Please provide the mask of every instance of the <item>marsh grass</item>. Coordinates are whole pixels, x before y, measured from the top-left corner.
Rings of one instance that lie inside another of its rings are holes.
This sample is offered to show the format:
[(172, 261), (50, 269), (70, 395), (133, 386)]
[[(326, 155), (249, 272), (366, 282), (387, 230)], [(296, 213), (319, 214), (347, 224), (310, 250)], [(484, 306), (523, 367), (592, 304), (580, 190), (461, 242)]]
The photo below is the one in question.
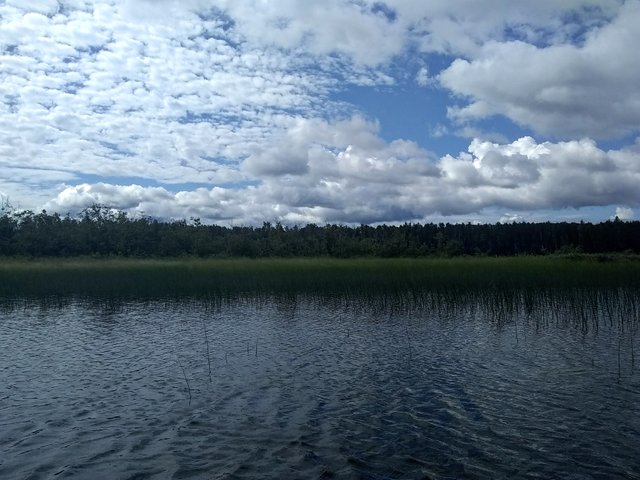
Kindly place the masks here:
[(360, 294), (409, 294), (426, 290), (445, 291), (457, 296), (471, 290), (494, 290), (508, 296), (512, 288), (543, 288), (640, 286), (640, 261), (622, 260), (603, 262), (588, 257), (578, 260), (560, 257), (532, 257), (480, 258), (470, 257), (447, 259), (352, 259), (344, 260), (320, 258), (310, 259), (206, 259), (144, 260), (116, 259), (24, 260), (0, 259), (0, 296), (62, 296), (139, 297), (196, 296), (223, 297), (249, 294)]

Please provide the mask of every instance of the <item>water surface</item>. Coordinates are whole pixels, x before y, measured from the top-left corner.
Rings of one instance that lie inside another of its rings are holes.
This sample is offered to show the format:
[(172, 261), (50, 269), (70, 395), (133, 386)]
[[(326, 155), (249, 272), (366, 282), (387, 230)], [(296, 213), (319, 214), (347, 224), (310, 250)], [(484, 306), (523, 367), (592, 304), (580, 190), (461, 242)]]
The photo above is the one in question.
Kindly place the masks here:
[(236, 298), (226, 302), (169, 299), (108, 301), (77, 298), (52, 303), (24, 300), (4, 306), (0, 317), (0, 479), (96, 478), (135, 479), (150, 478), (356, 478), (379, 479), (438, 478), (546, 478), (591, 479), (640, 478), (640, 377), (636, 360), (639, 301), (634, 292), (614, 291), (536, 295), (480, 295), (455, 300), (445, 294), (400, 301), (389, 298), (322, 298), (297, 295)]

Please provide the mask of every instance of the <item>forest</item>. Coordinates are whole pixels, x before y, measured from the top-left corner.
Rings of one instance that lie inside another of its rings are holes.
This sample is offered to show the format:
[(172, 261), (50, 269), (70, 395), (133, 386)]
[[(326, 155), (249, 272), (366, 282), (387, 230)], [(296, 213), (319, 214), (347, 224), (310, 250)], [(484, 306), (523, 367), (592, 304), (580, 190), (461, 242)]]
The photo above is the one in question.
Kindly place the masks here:
[(264, 223), (261, 227), (205, 225), (198, 219), (167, 221), (146, 217), (134, 218), (120, 211), (95, 204), (75, 217), (46, 212), (20, 211), (4, 207), (0, 212), (0, 257), (37, 257), (114, 256), (147, 258), (188, 256), (205, 257), (323, 257), (349, 258), (354, 257), (493, 256), (541, 255), (556, 253), (565, 254), (640, 253), (640, 222), (615, 220), (598, 223), (516, 223), (496, 224), (406, 223), (402, 225), (350, 226), (332, 224), (324, 225), (284, 226), (279, 223)]

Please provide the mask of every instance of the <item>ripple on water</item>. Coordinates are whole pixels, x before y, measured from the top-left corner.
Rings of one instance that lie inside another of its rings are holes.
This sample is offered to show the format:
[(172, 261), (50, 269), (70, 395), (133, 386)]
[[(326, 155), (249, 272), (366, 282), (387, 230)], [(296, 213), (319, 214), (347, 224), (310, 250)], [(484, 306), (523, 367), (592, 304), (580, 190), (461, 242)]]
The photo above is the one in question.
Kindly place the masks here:
[(519, 316), (519, 325), (498, 323), (482, 316), (477, 308), (460, 306), (452, 316), (430, 311), (391, 313), (298, 300), (293, 308), (263, 299), (259, 304), (240, 302), (213, 311), (204, 305), (129, 303), (122, 308), (104, 311), (77, 301), (60, 309), (27, 309), (5, 312), (0, 320), (1, 357), (0, 380), (0, 478), (8, 478), (387, 478), (640, 478), (640, 379), (630, 353), (636, 337), (627, 340), (615, 326), (601, 326), (596, 334), (580, 335), (564, 325), (542, 324)]

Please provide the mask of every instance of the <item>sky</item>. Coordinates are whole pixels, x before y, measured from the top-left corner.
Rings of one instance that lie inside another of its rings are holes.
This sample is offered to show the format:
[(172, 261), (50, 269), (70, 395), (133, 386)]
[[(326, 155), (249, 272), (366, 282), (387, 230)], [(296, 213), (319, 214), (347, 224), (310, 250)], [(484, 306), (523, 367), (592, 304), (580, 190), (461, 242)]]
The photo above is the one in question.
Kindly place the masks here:
[(94, 204), (166, 220), (193, 219), (224, 225), (303, 224), (392, 224), (415, 222), (605, 221), (612, 218), (634, 220), (640, 201), (640, 0), (387, 0), (98, 0), (0, 0), (0, 200), (17, 208), (73, 215)]

